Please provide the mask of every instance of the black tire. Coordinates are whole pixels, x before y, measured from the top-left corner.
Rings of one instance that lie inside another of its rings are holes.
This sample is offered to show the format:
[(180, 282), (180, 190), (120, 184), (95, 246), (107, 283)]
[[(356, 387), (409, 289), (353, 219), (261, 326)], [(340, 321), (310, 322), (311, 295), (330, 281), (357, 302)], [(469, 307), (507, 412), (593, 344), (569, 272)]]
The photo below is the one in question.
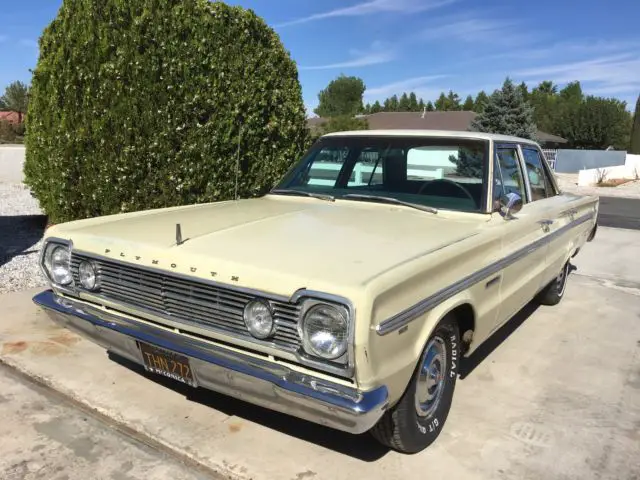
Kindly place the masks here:
[(571, 269), (570, 263), (566, 262), (558, 276), (545, 287), (536, 297), (538, 302), (543, 305), (552, 306), (557, 305), (562, 299), (566, 290), (566, 286)]
[[(447, 315), (438, 325), (428, 340), (421, 355), (411, 380), (405, 392), (397, 404), (387, 411), (371, 431), (372, 435), (381, 443), (395, 450), (405, 453), (418, 453), (434, 442), (442, 430), (450, 409), (458, 373), (461, 356), (461, 345), (457, 323), (453, 315)], [(418, 409), (431, 402), (421, 403), (419, 408), (416, 393), (420, 382), (422, 394), (432, 395), (427, 378), (432, 376), (424, 374), (428, 371), (432, 373), (437, 370), (435, 363), (446, 357), (446, 366), (438, 372), (445, 377), (434, 392), (438, 392), (438, 398), (427, 411), (422, 410), (422, 416), (418, 414)], [(444, 345), (444, 355), (440, 354), (431, 358), (433, 348), (439, 351)], [(427, 364), (433, 366), (430, 370), (421, 367), (430, 358), (434, 359)]]

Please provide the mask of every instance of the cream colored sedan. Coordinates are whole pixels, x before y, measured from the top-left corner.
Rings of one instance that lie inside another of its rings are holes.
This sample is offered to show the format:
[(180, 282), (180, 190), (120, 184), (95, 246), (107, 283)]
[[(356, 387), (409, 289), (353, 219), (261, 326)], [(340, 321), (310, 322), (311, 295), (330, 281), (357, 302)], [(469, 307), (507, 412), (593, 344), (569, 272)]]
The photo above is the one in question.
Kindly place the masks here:
[(320, 138), (272, 191), (260, 198), (170, 208), (88, 219), (48, 228), (40, 262), (52, 288), (33, 298), (57, 321), (152, 372), (354, 434), (370, 431), (379, 441), (402, 452), (418, 452), (434, 441), (445, 426), (461, 361), (533, 298), (546, 304), (557, 304), (564, 295), (572, 258), (595, 234), (599, 199), (561, 193), (537, 143), (519, 138), (467, 132), (411, 131), (368, 131), (331, 134)]

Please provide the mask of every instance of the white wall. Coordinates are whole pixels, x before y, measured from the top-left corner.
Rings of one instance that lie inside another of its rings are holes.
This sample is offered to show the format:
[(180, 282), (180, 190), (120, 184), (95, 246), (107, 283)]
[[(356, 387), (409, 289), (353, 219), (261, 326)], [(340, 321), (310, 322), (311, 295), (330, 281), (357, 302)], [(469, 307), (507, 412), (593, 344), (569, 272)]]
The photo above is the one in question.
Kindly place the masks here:
[(605, 180), (622, 179), (635, 179), (640, 177), (640, 155), (635, 155), (627, 154), (624, 165), (609, 167), (605, 167), (598, 169), (585, 169), (579, 171), (578, 180), (578, 186), (587, 186), (594, 185), (598, 182), (603, 172), (605, 175)]
[(21, 183), (23, 180), (23, 168), (25, 156), (25, 146), (4, 146), (4, 145), (0, 147), (0, 182), (13, 183)]

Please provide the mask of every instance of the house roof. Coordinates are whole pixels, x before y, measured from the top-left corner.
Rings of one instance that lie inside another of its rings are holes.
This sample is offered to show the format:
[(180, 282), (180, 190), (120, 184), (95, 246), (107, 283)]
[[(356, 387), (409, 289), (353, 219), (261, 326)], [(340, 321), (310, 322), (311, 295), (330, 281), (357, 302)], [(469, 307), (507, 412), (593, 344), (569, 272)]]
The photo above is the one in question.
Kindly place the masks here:
[(413, 136), (426, 137), (441, 137), (469, 139), (490, 140), (497, 142), (512, 143), (522, 143), (535, 144), (535, 141), (521, 138), (513, 136), (471, 131), (435, 130), (429, 129), (397, 129), (375, 130), (368, 130), (345, 131), (329, 133), (324, 136), (330, 137), (351, 136), (367, 136), (371, 137), (380, 136), (396, 136), (409, 137)]
[[(373, 130), (413, 130), (417, 129), (422, 130), (472, 131), (471, 124), (477, 114), (471, 111), (436, 111), (423, 113), (419, 112), (381, 112), (373, 114), (359, 116), (368, 120), (369, 128)], [(537, 135), (540, 143), (567, 143), (564, 138), (538, 130)], [(313, 129), (320, 126), (326, 119), (314, 117), (308, 119), (308, 126)]]
[(19, 123), (20, 116), (18, 112), (10, 111), (0, 111), (0, 121), (7, 121), (10, 123)]

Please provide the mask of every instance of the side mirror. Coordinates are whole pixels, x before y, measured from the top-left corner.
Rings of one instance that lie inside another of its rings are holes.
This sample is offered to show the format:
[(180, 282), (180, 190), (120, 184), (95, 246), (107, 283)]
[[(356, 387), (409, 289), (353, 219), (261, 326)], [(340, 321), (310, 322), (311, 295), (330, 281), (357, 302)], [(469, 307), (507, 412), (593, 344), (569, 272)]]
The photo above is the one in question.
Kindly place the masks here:
[(506, 220), (513, 218), (513, 214), (518, 213), (522, 209), (523, 203), (522, 198), (516, 192), (512, 192), (505, 195), (500, 198), (500, 212)]

